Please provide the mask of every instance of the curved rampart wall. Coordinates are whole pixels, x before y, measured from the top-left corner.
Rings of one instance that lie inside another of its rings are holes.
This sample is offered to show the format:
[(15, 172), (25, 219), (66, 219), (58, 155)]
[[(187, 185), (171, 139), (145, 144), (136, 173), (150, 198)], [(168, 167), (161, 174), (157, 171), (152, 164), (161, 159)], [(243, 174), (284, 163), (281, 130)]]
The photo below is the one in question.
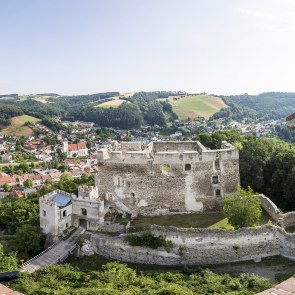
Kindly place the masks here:
[(283, 227), (286, 228), (293, 226), (295, 226), (295, 211), (290, 212), (286, 213), (283, 214), (282, 212), (269, 198), (262, 194), (258, 195), (258, 196), (261, 201), (261, 205), (264, 210), (269, 214), (274, 221), (274, 222)]
[[(295, 257), (295, 234), (286, 233), (282, 228), (275, 226), (267, 225), (255, 228), (246, 228), (235, 231), (228, 231), (220, 229), (184, 229), (172, 227), (164, 227), (155, 225), (150, 228), (154, 236), (163, 235), (174, 244), (173, 250), (169, 253), (164, 250), (153, 250), (145, 247), (131, 246), (124, 242), (124, 238), (107, 236), (98, 234), (92, 235), (91, 240), (93, 246), (98, 254), (111, 258), (127, 262), (167, 265), (198, 265), (228, 263), (233, 262), (251, 260), (259, 261), (261, 258), (270, 256), (281, 255), (289, 257)], [(184, 247), (182, 251), (178, 250)]]

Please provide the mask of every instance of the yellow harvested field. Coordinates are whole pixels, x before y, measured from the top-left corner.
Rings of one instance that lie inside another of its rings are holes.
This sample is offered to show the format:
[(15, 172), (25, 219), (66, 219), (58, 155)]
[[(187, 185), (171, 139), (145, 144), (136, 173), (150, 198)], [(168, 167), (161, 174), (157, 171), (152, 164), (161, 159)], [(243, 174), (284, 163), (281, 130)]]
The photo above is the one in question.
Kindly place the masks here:
[(115, 108), (119, 106), (123, 103), (127, 101), (123, 100), (122, 100), (118, 98), (116, 98), (110, 101), (105, 102), (96, 106), (97, 107), (104, 107), (106, 108), (110, 107), (114, 107)]

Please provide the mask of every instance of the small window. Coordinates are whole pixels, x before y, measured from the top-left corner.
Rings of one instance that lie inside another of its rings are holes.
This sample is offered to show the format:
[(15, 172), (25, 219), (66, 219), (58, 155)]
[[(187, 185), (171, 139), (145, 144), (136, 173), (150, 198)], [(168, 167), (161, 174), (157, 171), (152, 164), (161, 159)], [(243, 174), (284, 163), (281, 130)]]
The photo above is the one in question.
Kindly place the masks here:
[(68, 223), (66, 223), (66, 228), (68, 228)]
[(120, 176), (115, 176), (114, 178), (114, 182), (116, 186), (121, 186), (121, 181), (122, 183), (121, 178)]
[(221, 190), (220, 189), (216, 189), (215, 194), (216, 197), (221, 197)]
[(133, 191), (131, 194), (132, 197), (135, 197), (135, 193)]
[(125, 187), (130, 187), (131, 184), (130, 181), (126, 181), (125, 179), (124, 184)]
[(46, 214), (46, 211), (44, 209), (43, 211), (43, 215), (45, 218)]
[(214, 175), (213, 177), (212, 175), (212, 184), (218, 184), (219, 183), (219, 179), (218, 175)]
[(81, 208), (81, 212), (83, 216), (84, 214), (86, 217), (87, 213), (87, 210), (85, 208)]
[(217, 158), (215, 160), (215, 170), (220, 170), (220, 160), (221, 159)]
[(63, 217), (66, 217), (67, 215), (67, 213), (65, 209), (63, 212)]
[(191, 164), (185, 164), (185, 171), (191, 171)]

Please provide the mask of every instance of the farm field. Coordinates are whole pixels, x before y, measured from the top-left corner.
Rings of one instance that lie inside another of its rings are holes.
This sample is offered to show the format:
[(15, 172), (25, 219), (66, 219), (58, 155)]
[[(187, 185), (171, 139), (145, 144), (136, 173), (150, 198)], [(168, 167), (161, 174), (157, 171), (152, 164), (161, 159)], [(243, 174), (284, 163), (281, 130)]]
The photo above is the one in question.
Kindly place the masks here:
[(192, 96), (179, 97), (176, 101), (172, 96), (168, 100), (173, 107), (173, 111), (177, 114), (180, 120), (183, 120), (189, 118), (193, 119), (199, 117), (203, 117), (209, 119), (213, 114), (217, 112), (222, 108), (228, 107), (221, 98), (213, 96), (203, 95), (196, 95)]
[(95, 106), (96, 107), (111, 108), (109, 107), (115, 108), (119, 107), (123, 102), (129, 102), (123, 99), (120, 99), (120, 97), (126, 97), (126, 98), (130, 97), (135, 93), (133, 92), (126, 92), (124, 93), (120, 93), (120, 96), (117, 96), (111, 97), (112, 100), (101, 103)]
[(108, 101), (105, 102), (96, 106), (97, 107), (109, 108), (110, 107), (116, 108), (120, 106), (123, 102), (127, 102), (124, 100), (122, 100), (118, 98), (115, 98), (115, 99)]
[(22, 136), (30, 136), (33, 134), (33, 130), (25, 125), (26, 122), (36, 122), (40, 120), (36, 118), (31, 116), (25, 115), (21, 115), (23, 116), (13, 117), (11, 120), (11, 125), (8, 126), (4, 128), (1, 132), (1, 134), (7, 135)]

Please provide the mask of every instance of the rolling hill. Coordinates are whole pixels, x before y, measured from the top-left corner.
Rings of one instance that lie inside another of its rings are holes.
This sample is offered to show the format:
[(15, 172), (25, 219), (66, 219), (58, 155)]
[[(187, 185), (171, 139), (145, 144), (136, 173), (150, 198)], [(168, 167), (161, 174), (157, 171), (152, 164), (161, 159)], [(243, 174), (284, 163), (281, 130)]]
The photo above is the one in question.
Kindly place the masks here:
[[(207, 119), (217, 112), (222, 108), (226, 108), (227, 106), (221, 98), (215, 96), (203, 95), (189, 95), (182, 97), (181, 96), (175, 97), (169, 97), (168, 100), (172, 106), (174, 111), (178, 116), (180, 120), (187, 119), (188, 117), (192, 119), (199, 117), (203, 117)], [(161, 99), (162, 101), (166, 101), (166, 99)]]
[(0, 133), (5, 135), (22, 136), (30, 136), (33, 134), (33, 130), (27, 126), (25, 126), (25, 123), (28, 122), (36, 122), (40, 120), (36, 118), (31, 116), (26, 115), (22, 115), (22, 116), (13, 117), (11, 120), (11, 124), (3, 129)]

